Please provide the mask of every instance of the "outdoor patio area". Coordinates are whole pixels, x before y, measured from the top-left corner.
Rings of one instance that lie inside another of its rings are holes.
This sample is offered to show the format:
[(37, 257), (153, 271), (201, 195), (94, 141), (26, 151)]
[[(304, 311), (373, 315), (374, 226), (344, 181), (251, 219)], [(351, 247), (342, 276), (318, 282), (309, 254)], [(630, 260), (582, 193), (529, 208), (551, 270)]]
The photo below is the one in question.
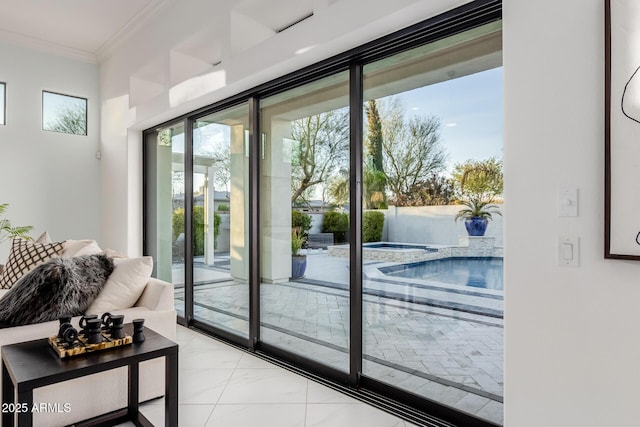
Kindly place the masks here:
[[(390, 262), (370, 260), (363, 267), (363, 341), (363, 374), (403, 389), (498, 423), (503, 423), (503, 290), (482, 289), (446, 284), (431, 280), (387, 276), (379, 270)], [(328, 255), (324, 250), (314, 250), (307, 253), (307, 270), (304, 278), (283, 283), (261, 285), (261, 340), (344, 371), (348, 370), (349, 330), (348, 259)], [(195, 262), (194, 297), (196, 319), (244, 336), (248, 336), (248, 285), (232, 281), (223, 256), (214, 267)], [(173, 268), (177, 305), (184, 305), (184, 289), (180, 285), (183, 269)]]

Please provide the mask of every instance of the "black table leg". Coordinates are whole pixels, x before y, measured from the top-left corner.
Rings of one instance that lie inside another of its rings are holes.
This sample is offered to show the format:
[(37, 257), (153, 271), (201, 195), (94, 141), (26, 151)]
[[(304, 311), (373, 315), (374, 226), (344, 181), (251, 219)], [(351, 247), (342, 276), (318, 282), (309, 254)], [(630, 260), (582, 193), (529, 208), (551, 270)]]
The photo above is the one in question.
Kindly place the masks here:
[(178, 352), (176, 348), (175, 351), (165, 357), (165, 427), (178, 426)]
[(5, 410), (5, 404), (12, 404), (15, 402), (14, 387), (13, 383), (9, 375), (8, 371), (4, 362), (2, 364), (2, 405), (3, 409), (2, 414), (2, 425), (6, 427), (14, 427), (14, 412), (12, 411)]
[(131, 419), (137, 419), (138, 415), (139, 407), (139, 365), (136, 361), (128, 365), (128, 414)]
[(33, 389), (31, 389), (26, 391), (18, 393), (18, 409), (19, 407), (18, 416), (18, 427), (24, 427), (22, 426), (28, 427), (33, 426), (33, 414), (32, 410), (33, 406)]

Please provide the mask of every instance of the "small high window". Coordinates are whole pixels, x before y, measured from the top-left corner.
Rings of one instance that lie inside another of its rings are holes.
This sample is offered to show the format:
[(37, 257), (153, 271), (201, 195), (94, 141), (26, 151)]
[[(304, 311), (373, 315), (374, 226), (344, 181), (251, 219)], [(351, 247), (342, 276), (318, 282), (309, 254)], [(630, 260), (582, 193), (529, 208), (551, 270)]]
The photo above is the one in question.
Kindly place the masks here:
[(43, 91), (43, 130), (59, 132), (78, 135), (87, 135), (87, 99), (78, 97)]
[(6, 123), (6, 114), (5, 110), (6, 98), (6, 84), (2, 82), (0, 82), (0, 125), (5, 125)]

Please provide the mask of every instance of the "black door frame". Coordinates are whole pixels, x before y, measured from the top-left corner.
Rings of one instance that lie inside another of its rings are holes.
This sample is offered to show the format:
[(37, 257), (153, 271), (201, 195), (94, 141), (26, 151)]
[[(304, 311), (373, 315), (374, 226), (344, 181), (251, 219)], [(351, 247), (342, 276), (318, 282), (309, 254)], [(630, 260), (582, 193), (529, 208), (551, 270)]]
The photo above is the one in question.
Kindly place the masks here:
[[(428, 425), (444, 425), (424, 412), (459, 425), (480, 426), (493, 426), (497, 425), (458, 410), (381, 382), (362, 374), (363, 340), (361, 237), (362, 222), (363, 78), (363, 67), (367, 64), (409, 49), (502, 19), (502, 0), (476, 0), (462, 6), (279, 78), (145, 131), (144, 167), (147, 167), (146, 137), (161, 127), (184, 120), (185, 134), (185, 196), (193, 191), (192, 136), (193, 123), (198, 118), (244, 102), (249, 103), (249, 175), (248, 179), (249, 197), (249, 338), (241, 337), (196, 320), (193, 316), (193, 293), (192, 225), (193, 197), (185, 197), (185, 233), (187, 237), (185, 252), (185, 316), (177, 321), (184, 326), (195, 327), (255, 353), (275, 358), (295, 369), (299, 368), (323, 379), (328, 379), (349, 393), (357, 390), (358, 397), (396, 411), (416, 422), (422, 422)], [(260, 179), (260, 99), (342, 71), (348, 71), (350, 78), (349, 100), (350, 104), (350, 267), (350, 345), (349, 372), (345, 373), (336, 369), (278, 347), (260, 341), (260, 225), (259, 221), (260, 205), (259, 191)], [(146, 192), (154, 185), (146, 180), (143, 212), (145, 220), (150, 213)], [(144, 226), (144, 252), (149, 253), (147, 243), (154, 231)]]

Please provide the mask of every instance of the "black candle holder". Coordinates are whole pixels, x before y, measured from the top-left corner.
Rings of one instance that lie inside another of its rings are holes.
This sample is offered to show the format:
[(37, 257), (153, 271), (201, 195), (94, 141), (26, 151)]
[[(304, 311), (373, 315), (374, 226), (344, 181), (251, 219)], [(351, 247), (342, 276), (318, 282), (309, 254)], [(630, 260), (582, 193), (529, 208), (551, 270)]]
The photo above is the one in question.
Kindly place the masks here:
[(145, 338), (143, 330), (144, 326), (144, 319), (135, 319), (131, 322), (133, 322), (133, 336), (132, 338), (134, 343), (138, 343), (142, 342), (146, 339)]

